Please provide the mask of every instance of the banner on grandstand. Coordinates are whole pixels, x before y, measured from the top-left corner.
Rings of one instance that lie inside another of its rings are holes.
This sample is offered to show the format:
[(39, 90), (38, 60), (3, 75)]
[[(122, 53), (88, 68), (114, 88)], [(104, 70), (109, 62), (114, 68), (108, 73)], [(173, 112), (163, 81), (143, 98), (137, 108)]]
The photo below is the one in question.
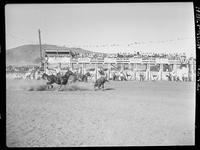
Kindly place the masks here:
[(70, 63), (70, 58), (68, 57), (49, 57), (48, 59), (48, 63)]
[(147, 64), (155, 64), (157, 62), (154, 60), (148, 59), (150, 60), (142, 60), (142, 63)]
[(71, 58), (70, 62), (73, 63), (77, 63), (79, 61), (77, 59)]
[(90, 63), (90, 58), (78, 58), (78, 63)]
[(169, 60), (169, 64), (180, 64), (180, 60)]
[(129, 63), (142, 63), (142, 58), (132, 58), (128, 60), (131, 62)]
[(116, 58), (104, 58), (104, 63), (116, 63)]
[(163, 64), (169, 64), (169, 60), (168, 59), (158, 58), (156, 59), (156, 63)]

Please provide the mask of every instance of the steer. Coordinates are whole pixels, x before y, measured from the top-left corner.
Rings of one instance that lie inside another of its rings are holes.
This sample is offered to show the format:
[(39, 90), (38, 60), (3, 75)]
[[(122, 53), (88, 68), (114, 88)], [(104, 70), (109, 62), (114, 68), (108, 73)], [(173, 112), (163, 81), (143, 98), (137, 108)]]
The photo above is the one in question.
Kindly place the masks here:
[(95, 87), (98, 87), (99, 90), (102, 86), (103, 91), (104, 89), (104, 84), (105, 82), (109, 82), (106, 77), (99, 77), (101, 78), (97, 79), (94, 85), (94, 90), (96, 90)]

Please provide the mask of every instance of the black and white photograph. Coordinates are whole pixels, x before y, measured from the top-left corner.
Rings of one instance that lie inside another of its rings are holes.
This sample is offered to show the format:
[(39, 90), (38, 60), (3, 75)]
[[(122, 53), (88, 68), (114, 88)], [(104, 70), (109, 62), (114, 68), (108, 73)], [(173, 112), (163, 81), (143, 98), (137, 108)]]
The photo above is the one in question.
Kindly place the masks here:
[(193, 2), (147, 2), (141, 3), (59, 3), (55, 4), (45, 3), (20, 4), (14, 3), (5, 5), (5, 43), (6, 85), (6, 147), (96, 147), (121, 146), (195, 146), (196, 72), (196, 52), (195, 29), (195, 8)]

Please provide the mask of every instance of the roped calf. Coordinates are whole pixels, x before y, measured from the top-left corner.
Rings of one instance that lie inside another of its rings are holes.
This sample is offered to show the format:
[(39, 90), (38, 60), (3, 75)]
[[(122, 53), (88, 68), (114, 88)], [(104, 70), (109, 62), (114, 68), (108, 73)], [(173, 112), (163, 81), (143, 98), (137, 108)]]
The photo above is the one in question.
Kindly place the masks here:
[(96, 80), (95, 85), (94, 83), (94, 90), (97, 90), (95, 89), (97, 86), (99, 90), (101, 87), (104, 91), (104, 86), (105, 82), (109, 82), (106, 77), (100, 77), (100, 78)]

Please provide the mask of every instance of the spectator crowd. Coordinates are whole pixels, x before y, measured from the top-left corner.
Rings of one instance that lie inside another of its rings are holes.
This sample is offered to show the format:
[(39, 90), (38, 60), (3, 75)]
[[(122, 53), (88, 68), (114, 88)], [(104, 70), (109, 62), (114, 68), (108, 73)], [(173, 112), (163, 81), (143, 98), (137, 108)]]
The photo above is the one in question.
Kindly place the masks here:
[(152, 59), (161, 58), (161, 59), (176, 60), (180, 60), (185, 59), (189, 60), (193, 58), (192, 57), (188, 58), (187, 58), (185, 53), (153, 53), (155, 52), (148, 53), (138, 52), (134, 51), (134, 53), (117, 53), (113, 54), (97, 53), (86, 53), (82, 54), (76, 53), (73, 55), (71, 56), (74, 58), (94, 58), (98, 59), (111, 58), (120, 58), (124, 59), (133, 58)]

